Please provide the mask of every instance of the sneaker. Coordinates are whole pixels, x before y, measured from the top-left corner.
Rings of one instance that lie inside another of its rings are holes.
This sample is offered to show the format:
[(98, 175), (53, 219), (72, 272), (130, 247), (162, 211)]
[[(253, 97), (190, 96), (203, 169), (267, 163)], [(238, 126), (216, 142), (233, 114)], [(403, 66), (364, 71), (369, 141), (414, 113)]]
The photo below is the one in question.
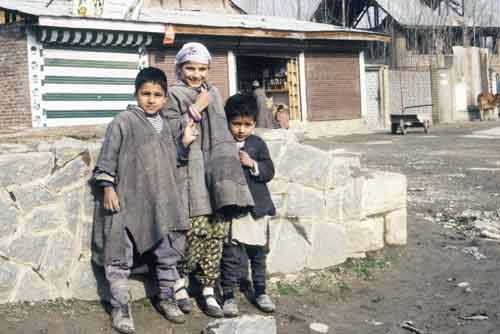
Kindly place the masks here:
[(130, 305), (126, 304), (119, 307), (113, 307), (112, 312), (112, 325), (114, 329), (121, 333), (126, 334), (130, 334), (135, 332), (135, 329), (133, 320), (132, 315), (130, 311)]
[(225, 300), (222, 308), (224, 315), (224, 316), (229, 318), (236, 317), (239, 315), (239, 312), (236, 300), (234, 298), (230, 298), (230, 299)]
[(270, 297), (266, 294), (261, 294), (263, 295), (258, 296), (255, 301), (258, 308), (262, 311), (267, 313), (274, 312), (276, 308)]
[(174, 323), (180, 324), (186, 321), (183, 313), (179, 307), (176, 301), (173, 297), (162, 298), (159, 302), (158, 307), (160, 311), (165, 317), (168, 320)]

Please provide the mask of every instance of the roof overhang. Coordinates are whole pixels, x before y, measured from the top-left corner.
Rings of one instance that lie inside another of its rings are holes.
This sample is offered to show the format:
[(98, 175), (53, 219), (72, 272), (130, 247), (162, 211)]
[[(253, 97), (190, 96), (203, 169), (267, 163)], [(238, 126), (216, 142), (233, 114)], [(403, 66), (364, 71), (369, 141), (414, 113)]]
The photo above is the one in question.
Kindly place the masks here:
[(72, 17), (58, 16), (39, 16), (38, 25), (46, 27), (77, 29), (107, 30), (114, 31), (136, 31), (146, 33), (155, 33), (164, 34), (166, 26), (170, 25), (174, 26), (175, 34), (188, 35), (223, 36), (239, 37), (262, 38), (294, 39), (297, 40), (342, 40), (390, 42), (390, 36), (386, 34), (359, 30), (348, 30), (296, 31), (254, 28), (205, 26), (200, 25), (170, 24), (167, 22), (163, 23), (122, 20)]

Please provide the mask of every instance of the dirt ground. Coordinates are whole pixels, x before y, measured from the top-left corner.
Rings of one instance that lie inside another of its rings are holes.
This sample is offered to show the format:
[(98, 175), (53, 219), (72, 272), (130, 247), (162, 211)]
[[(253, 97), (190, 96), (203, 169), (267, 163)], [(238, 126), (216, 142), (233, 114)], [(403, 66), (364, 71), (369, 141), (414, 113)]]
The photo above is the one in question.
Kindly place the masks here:
[[(381, 133), (317, 139), (305, 143), (326, 149), (343, 148), (349, 151), (362, 152), (363, 166), (404, 173), (408, 178), (408, 246), (387, 249), (360, 260), (350, 261), (344, 265), (317, 273), (306, 273), (273, 280), (272, 295), (278, 307), (276, 315), (279, 333), (308, 333), (308, 324), (317, 321), (330, 325), (330, 333), (354, 334), (367, 333), (379, 334), (430, 333), (449, 334), (500, 333), (500, 265), (500, 244), (496, 241), (479, 237), (472, 226), (473, 218), (463, 219), (465, 209), (472, 209), (490, 213), (490, 217), (498, 217), (497, 210), (500, 206), (499, 188), (500, 160), (500, 122), (474, 122), (464, 124), (433, 127), (427, 136), (417, 129), (404, 136)], [(111, 333), (109, 316), (101, 304), (76, 301), (59, 301), (49, 303), (0, 305), (0, 333)], [(172, 325), (161, 317), (147, 300), (134, 303), (133, 309), (137, 333), (200, 333), (201, 328), (212, 320), (196, 311), (185, 325)], [(465, 137), (473, 132), (498, 127), (497, 136), (486, 138)], [(246, 300), (240, 302), (243, 313), (258, 313)], [(409, 321), (405, 329), (401, 325)], [(500, 224), (498, 220), (493, 219), (493, 223)]]

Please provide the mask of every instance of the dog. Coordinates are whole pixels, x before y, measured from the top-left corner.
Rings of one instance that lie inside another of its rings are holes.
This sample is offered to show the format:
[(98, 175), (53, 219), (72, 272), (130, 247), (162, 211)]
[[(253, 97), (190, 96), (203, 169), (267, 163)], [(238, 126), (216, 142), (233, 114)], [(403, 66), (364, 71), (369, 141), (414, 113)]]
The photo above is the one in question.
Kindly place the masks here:
[(485, 120), (485, 116), (484, 113), (487, 109), (489, 112), (489, 119), (492, 120), (497, 118), (493, 116), (495, 108), (500, 104), (500, 94), (494, 94), (487, 92), (483, 93), (479, 93), (477, 100), (479, 107), (480, 119), (481, 121)]

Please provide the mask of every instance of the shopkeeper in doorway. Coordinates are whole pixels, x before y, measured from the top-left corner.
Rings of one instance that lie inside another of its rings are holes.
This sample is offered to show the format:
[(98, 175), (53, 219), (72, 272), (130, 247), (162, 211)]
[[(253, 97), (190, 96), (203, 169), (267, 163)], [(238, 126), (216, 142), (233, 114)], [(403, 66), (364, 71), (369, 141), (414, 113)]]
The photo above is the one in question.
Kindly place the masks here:
[(267, 107), (266, 100), (266, 95), (264, 89), (260, 85), (258, 80), (254, 80), (252, 84), (253, 90), (253, 95), (256, 100), (258, 109), (256, 124), (256, 128), (273, 128), (273, 122), (272, 117), (273, 119), (272, 111)]

